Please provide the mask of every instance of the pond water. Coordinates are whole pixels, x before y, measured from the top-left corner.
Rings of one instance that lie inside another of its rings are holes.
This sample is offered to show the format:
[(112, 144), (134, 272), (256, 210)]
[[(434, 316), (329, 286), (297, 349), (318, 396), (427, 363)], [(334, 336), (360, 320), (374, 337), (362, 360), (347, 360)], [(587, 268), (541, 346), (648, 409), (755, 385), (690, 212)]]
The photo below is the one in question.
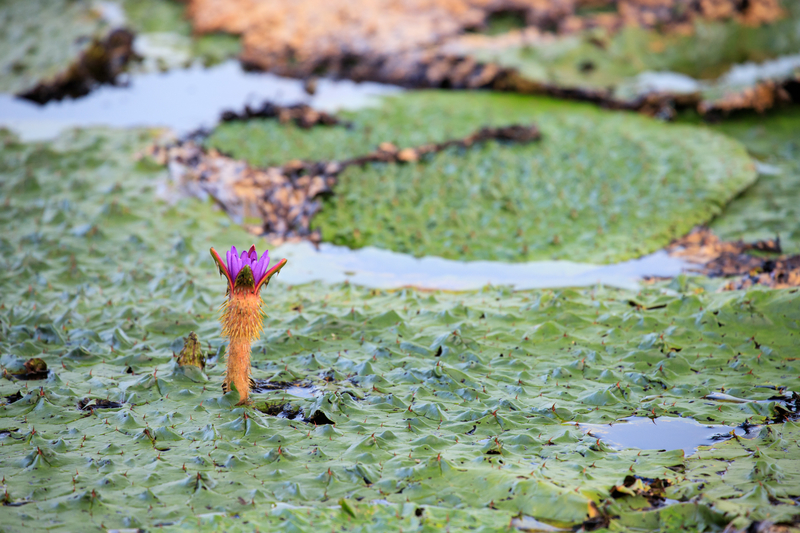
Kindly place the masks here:
[(288, 394), (296, 397), (309, 399), (314, 398), (320, 394), (320, 391), (314, 387), (293, 386), (288, 388), (283, 391)]
[(682, 449), (686, 456), (693, 454), (701, 446), (709, 446), (721, 440), (726, 440), (734, 435), (746, 438), (756, 437), (754, 432), (747, 433), (743, 428), (721, 425), (705, 425), (688, 418), (661, 417), (653, 419), (642, 417), (629, 417), (610, 424), (580, 424), (579, 427), (588, 434), (598, 438), (614, 449), (636, 448), (644, 450), (671, 450)]
[(651, 92), (670, 92), (680, 94), (685, 94), (706, 91), (714, 91), (721, 92), (751, 86), (763, 80), (774, 79), (783, 79), (791, 76), (794, 71), (800, 67), (800, 54), (793, 54), (779, 57), (759, 63), (753, 62), (747, 62), (733, 65), (729, 70), (717, 79), (709, 81), (696, 79), (684, 74), (668, 71), (645, 71), (621, 84), (621, 91), (637, 95), (641, 95)]
[(375, 288), (390, 288), (412, 287), (424, 289), (463, 290), (480, 289), (488, 284), (510, 286), (518, 290), (541, 288), (589, 286), (599, 284), (621, 288), (636, 288), (644, 276), (669, 277), (678, 275), (691, 264), (660, 251), (641, 258), (610, 265), (599, 265), (561, 260), (508, 263), (497, 261), (460, 261), (434, 257), (417, 258), (411, 255), (377, 248), (370, 246), (355, 250), (324, 243), (317, 250), (309, 243), (287, 243), (272, 251), (275, 256), (288, 259), (292, 267), (281, 272), (275, 280), (292, 285), (321, 281), (331, 283), (349, 282), (357, 285)]
[(8, 127), (26, 141), (51, 139), (67, 128), (92, 126), (127, 127), (170, 127), (180, 136), (201, 128), (210, 128), (216, 124), (223, 110), (240, 110), (247, 104), (257, 105), (267, 100), (282, 105), (304, 103), (322, 111), (332, 111), (362, 107), (370, 104), (376, 96), (398, 92), (398, 87), (374, 83), (357, 83), (347, 80), (336, 81), (325, 79), (318, 80), (315, 95), (308, 95), (303, 88), (303, 82), (266, 73), (245, 71), (237, 61), (232, 60), (207, 69), (197, 64), (191, 68), (133, 75), (125, 86), (102, 86), (83, 98), (54, 101), (42, 106), (9, 94), (0, 94), (0, 127)]

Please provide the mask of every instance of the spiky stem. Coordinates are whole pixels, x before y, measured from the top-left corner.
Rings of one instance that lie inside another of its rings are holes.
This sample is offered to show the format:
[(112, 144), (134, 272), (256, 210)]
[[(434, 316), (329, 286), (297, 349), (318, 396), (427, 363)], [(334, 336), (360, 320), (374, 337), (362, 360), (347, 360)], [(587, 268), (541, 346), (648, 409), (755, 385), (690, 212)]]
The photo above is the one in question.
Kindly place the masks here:
[(233, 383), (240, 396), (239, 405), (247, 403), (250, 390), (250, 359), (251, 343), (259, 338), (263, 327), (263, 320), (262, 302), (260, 295), (244, 290), (234, 289), (224, 305), (221, 321), (222, 325), (222, 335), (230, 340), (226, 374), (224, 384), (225, 391), (230, 391)]

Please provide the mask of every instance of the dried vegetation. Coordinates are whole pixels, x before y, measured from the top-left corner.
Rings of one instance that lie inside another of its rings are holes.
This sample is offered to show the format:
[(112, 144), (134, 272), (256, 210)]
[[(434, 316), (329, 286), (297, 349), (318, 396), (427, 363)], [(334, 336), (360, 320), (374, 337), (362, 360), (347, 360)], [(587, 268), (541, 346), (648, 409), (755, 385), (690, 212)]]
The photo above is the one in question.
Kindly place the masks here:
[(62, 72), (52, 78), (40, 81), (36, 86), (19, 94), (23, 98), (42, 104), (55, 100), (85, 96), (97, 86), (103, 84), (115, 85), (128, 64), (135, 56), (133, 49), (134, 36), (129, 30), (118, 29), (111, 32), (103, 39), (94, 39), (79, 57)]
[[(309, 75), (322, 68), (328, 71), (369, 71), (389, 77), (393, 81), (405, 79), (412, 62), (425, 61), (435, 70), (437, 62), (430, 62), (429, 50), (470, 30), (480, 30), (492, 16), (501, 13), (512, 13), (537, 31), (567, 33), (594, 27), (618, 29), (626, 25), (686, 32), (691, 31), (694, 20), (735, 20), (754, 25), (776, 21), (783, 13), (777, 0), (759, 0), (744, 2), (733, 0), (706, 0), (695, 2), (680, 0), (556, 0), (414, 0), (392, 1), (302, 0), (290, 3), (273, 0), (192, 0), (188, 6), (188, 14), (199, 33), (222, 32), (242, 35), (244, 60), (261, 68), (300, 75)], [(453, 65), (466, 71), (466, 64)]]
[[(737, 91), (713, 101), (707, 101), (699, 94), (680, 95), (672, 92), (655, 92), (633, 98), (617, 98), (609, 90), (536, 81), (521, 75), (516, 68), (474, 58), (470, 50), (501, 46), (537, 45), (552, 40), (553, 34), (564, 35), (599, 28), (613, 32), (634, 26), (668, 33), (691, 34), (697, 21), (732, 21), (749, 26), (773, 23), (785, 14), (778, 0), (759, 0), (744, 2), (736, 0), (618, 0), (419, 0), (363, 2), (305, 0), (289, 3), (272, 0), (192, 0), (186, 9), (197, 33), (226, 32), (241, 35), (243, 44), (242, 61), (250, 67), (298, 77), (312, 77), (321, 73), (358, 80), (372, 80), (412, 87), (456, 88), (486, 88), (588, 101), (613, 109), (633, 110), (670, 119), (678, 108), (696, 108), (702, 114), (717, 118), (741, 109), (765, 110), (783, 101), (797, 101), (799, 96), (782, 82), (763, 82), (752, 88)], [(515, 19), (521, 27), (497, 36), (479, 34), (499, 15)]]
[(772, 288), (784, 288), (800, 286), (800, 255), (783, 255), (779, 238), (748, 243), (741, 241), (723, 241), (706, 228), (697, 228), (686, 236), (673, 242), (667, 249), (671, 255), (685, 259), (690, 262), (703, 265), (700, 271), (705, 275), (713, 277), (730, 277), (734, 278), (724, 286), (724, 290), (733, 290), (746, 289), (756, 285), (765, 285)]

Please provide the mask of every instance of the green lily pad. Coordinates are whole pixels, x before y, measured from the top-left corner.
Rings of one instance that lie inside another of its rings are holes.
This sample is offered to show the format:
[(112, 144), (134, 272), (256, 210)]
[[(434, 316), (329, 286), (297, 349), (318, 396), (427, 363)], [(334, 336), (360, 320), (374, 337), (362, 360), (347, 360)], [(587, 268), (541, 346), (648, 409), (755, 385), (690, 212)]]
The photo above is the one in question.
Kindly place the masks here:
[(95, 37), (101, 37), (109, 28), (89, 1), (51, 0), (28, 0), (20, 2), (6, 0), (0, 4), (0, 92), (16, 93), (29, 89), (43, 79), (50, 78), (65, 69)]
[(494, 259), (517, 261), (558, 258), (587, 262), (611, 262), (637, 257), (656, 250), (720, 213), (723, 205), (754, 180), (755, 172), (741, 145), (699, 129), (667, 125), (631, 114), (615, 114), (583, 106), (509, 95), (422, 93), (386, 100), (388, 109), (407, 109), (406, 126), (396, 125), (395, 137), (388, 138), (405, 147), (417, 122), (432, 125), (431, 140), (440, 140), (445, 127), (433, 118), (445, 108), (443, 122), (462, 132), (477, 126), (476, 117), (487, 117), (491, 123), (536, 122), (544, 137), (538, 143), (519, 145), (491, 142), (466, 149), (450, 149), (413, 164), (374, 164), (345, 169), (333, 194), (313, 222), (327, 241), (355, 248), (370, 245), (409, 253), (459, 259)]

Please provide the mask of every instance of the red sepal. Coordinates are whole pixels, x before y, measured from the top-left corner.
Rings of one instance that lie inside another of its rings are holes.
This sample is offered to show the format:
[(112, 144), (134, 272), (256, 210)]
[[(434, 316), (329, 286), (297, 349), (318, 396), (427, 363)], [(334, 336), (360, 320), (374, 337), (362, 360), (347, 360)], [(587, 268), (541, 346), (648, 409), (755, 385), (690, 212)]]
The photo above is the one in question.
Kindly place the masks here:
[(220, 274), (225, 276), (227, 278), (229, 285), (229, 289), (232, 290), (234, 285), (233, 281), (227, 268), (227, 267), (220, 257), (216, 250), (212, 247), (210, 250), (212, 257), (216, 262), (219, 269)]

